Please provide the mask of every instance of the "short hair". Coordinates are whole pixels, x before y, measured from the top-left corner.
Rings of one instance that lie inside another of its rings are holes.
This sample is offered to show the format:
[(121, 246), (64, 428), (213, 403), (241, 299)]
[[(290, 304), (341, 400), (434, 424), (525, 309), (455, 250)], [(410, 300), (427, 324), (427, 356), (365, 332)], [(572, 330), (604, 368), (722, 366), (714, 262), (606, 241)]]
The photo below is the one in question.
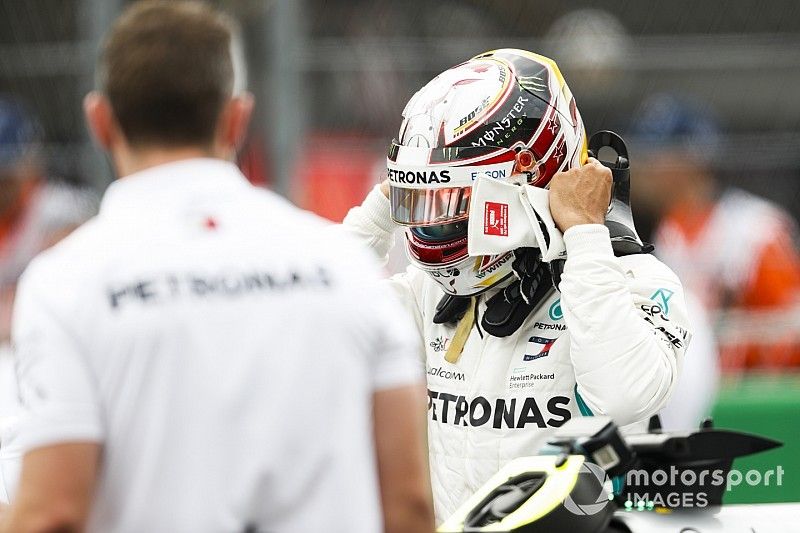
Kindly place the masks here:
[(134, 4), (123, 13), (108, 32), (100, 53), (97, 71), (97, 86), (108, 98), (117, 121), (128, 142), (133, 146), (209, 146), (213, 141), (216, 125), (225, 103), (234, 94), (236, 78), (243, 76), (237, 27), (232, 19), (201, 2), (187, 1), (143, 0)]

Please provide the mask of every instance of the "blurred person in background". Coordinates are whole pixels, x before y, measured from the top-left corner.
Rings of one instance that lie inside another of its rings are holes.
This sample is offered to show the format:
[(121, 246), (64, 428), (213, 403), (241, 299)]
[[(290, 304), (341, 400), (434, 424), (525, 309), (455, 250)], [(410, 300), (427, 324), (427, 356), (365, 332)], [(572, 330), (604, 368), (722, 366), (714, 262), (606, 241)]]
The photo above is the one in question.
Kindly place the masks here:
[[(718, 326), (732, 315), (740, 318), (733, 329), (742, 330), (750, 323), (764, 326), (748, 328), (755, 333), (741, 343), (733, 344), (721, 337), (723, 370), (797, 367), (800, 363), (800, 346), (797, 332), (789, 328), (772, 332), (782, 315), (787, 317), (796, 312), (800, 296), (800, 259), (796, 246), (795, 222), (788, 213), (775, 204), (738, 188), (724, 185), (715, 175), (714, 158), (718, 157), (721, 140), (720, 129), (711, 112), (699, 102), (679, 95), (662, 93), (650, 96), (641, 106), (633, 122), (632, 132), (641, 151), (636, 154), (637, 172), (632, 191), (635, 206), (654, 221), (655, 253), (678, 273), (685, 284), (699, 299)], [(769, 316), (769, 325), (758, 319), (758, 315)]]
[(105, 39), (97, 69), (98, 90), (85, 97), (85, 117), (96, 140), (109, 154), (118, 178), (105, 193), (98, 216), (34, 260), (20, 280), (12, 328), (23, 414), (14, 439), (25, 451), (18, 490), (0, 517), (2, 533), (54, 531), (143, 532), (377, 532), (431, 532), (434, 523), (423, 446), (424, 400), (416, 334), (395, 299), (379, 286), (379, 270), (368, 251), (318, 218), (298, 210), (274, 194), (250, 185), (231, 161), (246, 132), (254, 101), (246, 90), (234, 21), (199, 2), (144, 1), (133, 4), (116, 22)]
[(8, 502), (8, 491), (13, 492), (19, 472), (21, 452), (7, 437), (12, 434), (20, 413), (20, 407), (10, 342), (11, 313), (18, 279), (30, 260), (40, 252), (54, 244), (94, 214), (96, 210), (96, 196), (87, 190), (47, 178), (41, 158), (41, 131), (36, 120), (22, 103), (8, 96), (0, 96), (0, 502)]
[[(553, 22), (545, 37), (544, 44), (563, 64), (573, 89), (578, 94), (583, 106), (588, 104), (595, 113), (583, 116), (585, 120), (599, 129), (612, 129), (625, 128), (631, 119), (629, 113), (619, 113), (621, 98), (627, 98), (634, 83), (633, 77), (625, 72), (626, 62), (630, 61), (635, 46), (626, 28), (615, 15), (602, 9), (584, 8), (566, 13)], [(718, 351), (710, 318), (688, 286), (684, 286), (687, 307), (692, 321), (692, 341), (687, 349), (684, 365), (674, 392), (666, 406), (659, 412), (662, 426), (665, 430), (695, 428), (711, 414), (719, 380)], [(634, 152), (631, 163), (632, 189), (636, 191), (645, 177), (643, 170), (645, 163)], [(641, 212), (634, 200), (633, 206), (639, 231), (647, 228), (648, 218), (638, 217)]]
[(23, 104), (7, 96), (0, 96), (0, 286), (2, 290), (2, 309), (0, 313), (0, 340), (7, 341), (9, 333), (11, 304), (17, 279), (32, 258), (41, 251), (52, 245), (94, 214), (96, 210), (96, 198), (90, 192), (47, 178), (40, 157), (40, 128)]

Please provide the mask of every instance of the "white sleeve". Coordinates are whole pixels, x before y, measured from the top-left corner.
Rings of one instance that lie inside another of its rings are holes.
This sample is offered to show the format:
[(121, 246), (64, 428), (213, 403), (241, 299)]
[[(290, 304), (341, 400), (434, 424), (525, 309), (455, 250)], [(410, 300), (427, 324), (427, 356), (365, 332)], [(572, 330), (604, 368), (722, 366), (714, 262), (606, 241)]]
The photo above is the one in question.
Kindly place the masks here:
[(401, 386), (422, 383), (423, 379), (422, 359), (423, 349), (420, 335), (407, 311), (402, 307), (395, 296), (385, 282), (377, 284), (374, 288), (375, 305), (370, 308), (371, 320), (377, 333), (374, 350), (375, 357), (372, 371), (373, 375), (373, 389), (378, 390), (388, 389)]
[(86, 441), (98, 442), (103, 440), (104, 432), (96, 391), (96, 384), (74, 327), (70, 325), (72, 314), (66, 305), (59, 310), (57, 299), (65, 291), (45, 272), (32, 266), (23, 275), (16, 298), (12, 329), (20, 398), (25, 414), (20, 418), (15, 443), (25, 450), (62, 442)]
[(394, 232), (397, 227), (395, 223), (391, 220), (389, 199), (381, 192), (380, 185), (376, 185), (367, 196), (361, 205), (351, 208), (343, 222), (343, 226), (348, 232), (374, 251), (384, 266), (388, 260), (388, 253), (394, 245)]
[(663, 429), (668, 430), (682, 430), (697, 429), (702, 421), (710, 415), (717, 392), (720, 376), (718, 363), (719, 353), (710, 319), (698, 300), (687, 291), (685, 298), (692, 321), (692, 339), (685, 356), (684, 363), (678, 382), (670, 400), (659, 414)]
[[(395, 243), (395, 232), (397, 225), (391, 220), (389, 199), (381, 192), (380, 185), (376, 185), (367, 196), (362, 205), (351, 208), (340, 227), (348, 234), (373, 251), (377, 257), (380, 265), (386, 266), (389, 252)], [(419, 296), (424, 290), (424, 274), (413, 267), (408, 267), (406, 272), (395, 274), (386, 282), (392, 289), (407, 313), (414, 318), (420, 337), (423, 330), (423, 322), (419, 300)]]
[(564, 233), (567, 258), (560, 285), (562, 307), (571, 342), (570, 354), (575, 371), (579, 401), (592, 412), (609, 415), (621, 426), (641, 421), (658, 412), (668, 399), (676, 384), (684, 355), (690, 337), (686, 307), (680, 282), (668, 268), (650, 255), (614, 257), (608, 230), (604, 225), (578, 225)]
[(398, 281), (384, 279), (379, 264), (373, 253), (350, 234), (338, 234), (340, 256), (335, 259), (337, 266), (345, 274), (342, 278), (342, 296), (346, 308), (343, 312), (355, 320), (354, 340), (366, 339), (365, 343), (358, 343), (367, 358), (373, 390), (389, 389), (423, 382), (423, 376), (420, 353), (423, 353), (421, 336), (408, 309), (410, 302), (401, 302), (397, 294)]

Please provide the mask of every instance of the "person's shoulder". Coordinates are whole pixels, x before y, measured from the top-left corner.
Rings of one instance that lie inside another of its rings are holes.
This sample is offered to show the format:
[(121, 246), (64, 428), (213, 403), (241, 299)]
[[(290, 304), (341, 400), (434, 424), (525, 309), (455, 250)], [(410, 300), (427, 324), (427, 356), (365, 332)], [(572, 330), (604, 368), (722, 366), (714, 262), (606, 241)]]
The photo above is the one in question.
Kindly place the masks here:
[(788, 213), (783, 207), (772, 201), (752, 193), (736, 187), (730, 187), (723, 192), (718, 202), (718, 208), (722, 213), (726, 215), (726, 221), (739, 221), (746, 225), (752, 224), (755, 220), (763, 218), (776, 219), (782, 219), (788, 217)]
[(342, 228), (342, 224), (337, 224), (316, 214), (296, 206), (281, 196), (265, 189), (253, 188), (254, 198), (264, 206), (264, 213), (274, 233), (290, 245), (292, 255), (298, 259), (317, 259), (331, 268), (345, 273), (349, 276), (370, 275), (379, 270), (377, 258), (361, 241)]
[(254, 200), (263, 206), (265, 215), (282, 225), (287, 222), (294, 224), (298, 230), (317, 230), (334, 223), (318, 215), (300, 207), (294, 204), (284, 197), (274, 192), (260, 187), (252, 186), (246, 190)]
[(78, 225), (97, 213), (99, 205), (99, 197), (90, 188), (74, 185), (64, 181), (53, 179), (47, 181), (39, 190), (39, 198), (41, 210), (53, 223), (63, 225)]
[(93, 217), (58, 242), (39, 253), (27, 266), (23, 275), (21, 281), (32, 279), (48, 285), (71, 285), (79, 278), (83, 276), (91, 276), (90, 267), (97, 257), (97, 243), (104, 232), (96, 217)]
[(676, 285), (682, 285), (676, 273), (667, 265), (652, 254), (633, 254), (620, 257), (620, 263), (627, 276), (631, 277), (638, 280), (658, 280)]
[(726, 190), (720, 198), (717, 208), (714, 227), (716, 234), (735, 236), (741, 250), (747, 250), (743, 258), (754, 257), (761, 248), (774, 239), (793, 238), (797, 231), (797, 225), (791, 214), (778, 204), (744, 190), (732, 187)]

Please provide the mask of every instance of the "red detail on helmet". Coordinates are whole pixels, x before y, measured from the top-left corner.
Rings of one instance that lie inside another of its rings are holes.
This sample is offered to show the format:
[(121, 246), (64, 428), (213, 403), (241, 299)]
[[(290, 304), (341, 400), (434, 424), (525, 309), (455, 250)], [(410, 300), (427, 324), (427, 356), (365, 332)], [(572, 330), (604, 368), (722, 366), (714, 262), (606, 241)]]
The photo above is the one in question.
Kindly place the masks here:
[(475, 72), (478, 73), (482, 73), (488, 71), (489, 67), (489, 66), (484, 63), (479, 63), (471, 65), (471, 69)]
[(440, 242), (432, 242), (421, 238), (413, 232), (408, 231), (406, 234), (411, 255), (421, 263), (432, 266), (439, 266), (452, 263), (462, 259), (467, 256), (467, 237), (465, 236), (450, 241)]
[(517, 170), (521, 172), (527, 171), (531, 169), (535, 164), (535, 160), (534, 156), (532, 152), (528, 150), (523, 150), (518, 153), (516, 157), (517, 161)]
[(545, 160), (543, 165), (539, 170), (539, 178), (533, 184), (539, 187), (545, 187), (553, 177), (555, 173), (559, 171), (566, 158), (566, 142), (563, 135), (557, 139), (555, 147)]
[(569, 105), (570, 113), (577, 132), (578, 126), (579, 128), (578, 121), (577, 108), (576, 103), (574, 98), (573, 96), (570, 100)]
[(218, 224), (214, 217), (209, 216), (204, 220), (203, 224), (204, 228), (208, 230), (216, 230), (218, 226)]
[(468, 79), (463, 79), (458, 81), (453, 84), (454, 86), (458, 86), (470, 84), (476, 82), (482, 81), (481, 79), (471, 78), (466, 78)]
[(438, 134), (438, 138), (437, 143), (441, 146), (445, 146), (446, 144), (445, 129), (445, 124), (446, 123), (442, 122), (439, 129)]
[[(535, 158), (540, 164), (537, 169), (537, 175), (532, 184), (539, 187), (546, 187), (564, 160), (565, 141), (561, 131), (563, 124), (562, 119), (554, 108), (550, 107), (542, 118), (539, 128), (532, 138), (530, 146)], [(560, 156), (559, 154), (559, 146), (550, 151), (554, 143), (562, 144)]]

